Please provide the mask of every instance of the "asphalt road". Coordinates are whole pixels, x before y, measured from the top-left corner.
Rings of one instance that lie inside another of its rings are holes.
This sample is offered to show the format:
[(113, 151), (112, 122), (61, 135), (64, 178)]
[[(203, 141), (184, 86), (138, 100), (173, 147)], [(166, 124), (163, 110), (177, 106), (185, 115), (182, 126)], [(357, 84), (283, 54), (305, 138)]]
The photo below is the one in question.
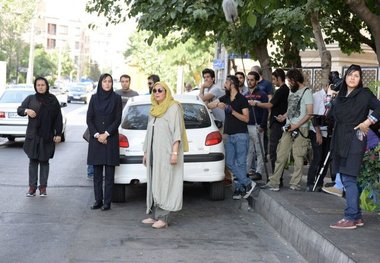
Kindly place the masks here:
[(248, 210), (247, 202), (232, 201), (230, 187), (226, 187), (227, 196), (225, 201), (209, 201), (207, 190), (200, 184), (186, 184), (184, 191), (184, 206), (182, 211), (173, 214), (171, 224), (168, 229), (156, 230), (139, 222), (145, 218), (145, 185), (131, 186), (127, 188), (127, 203), (113, 204), (110, 211), (93, 211), (89, 208), (93, 201), (93, 193), (92, 182), (86, 180), (86, 164), (87, 144), (82, 138), (82, 134), (85, 129), (86, 104), (70, 104), (65, 109), (68, 119), (68, 125), (66, 133), (66, 142), (57, 145), (55, 156), (50, 163), (50, 173), (47, 197), (26, 198), (28, 179), (28, 160), (22, 149), (23, 140), (18, 139), (12, 143), (0, 138), (0, 262), (125, 262), (261, 262), (305, 262), (303, 258), (268, 225), (265, 220), (252, 210)]

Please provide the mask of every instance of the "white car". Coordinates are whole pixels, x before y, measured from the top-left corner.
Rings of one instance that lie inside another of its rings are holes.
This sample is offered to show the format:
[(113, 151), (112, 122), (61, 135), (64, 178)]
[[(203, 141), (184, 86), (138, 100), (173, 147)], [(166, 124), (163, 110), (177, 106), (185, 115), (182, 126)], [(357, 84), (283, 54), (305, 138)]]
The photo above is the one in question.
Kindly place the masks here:
[[(215, 120), (203, 102), (197, 96), (191, 95), (180, 95), (173, 97), (181, 103), (184, 109), (184, 115), (185, 123), (189, 144), (189, 152), (184, 153), (184, 182), (207, 182), (210, 186), (210, 200), (224, 200), (224, 178), (225, 158), (223, 141), (217, 125), (222, 124)], [(146, 133), (149, 111), (151, 106), (150, 95), (141, 95), (129, 99), (123, 111), (122, 120), (119, 130), (120, 160), (120, 166), (116, 167), (113, 194), (113, 202), (125, 202), (125, 185), (143, 183), (147, 183), (146, 172), (146, 167), (142, 164), (143, 156), (143, 145)]]
[[(10, 141), (14, 141), (16, 137), (25, 137), (28, 121), (28, 116), (19, 116), (17, 113), (17, 109), (28, 95), (36, 94), (34, 88), (7, 88), (0, 96), (0, 137), (6, 137)], [(63, 122), (62, 142), (65, 141), (66, 118), (62, 110)], [(61, 103), (61, 107), (63, 107), (67, 104)]]

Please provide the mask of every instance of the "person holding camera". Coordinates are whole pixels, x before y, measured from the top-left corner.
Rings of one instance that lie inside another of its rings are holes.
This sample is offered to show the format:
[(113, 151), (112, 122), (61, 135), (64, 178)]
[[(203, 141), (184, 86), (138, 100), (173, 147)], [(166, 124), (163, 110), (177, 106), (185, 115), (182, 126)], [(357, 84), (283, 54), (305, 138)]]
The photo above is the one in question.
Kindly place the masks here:
[(359, 203), (359, 191), (357, 183), (357, 177), (359, 176), (362, 162), (367, 143), (367, 134), (370, 126), (376, 123), (380, 118), (380, 102), (372, 92), (363, 87), (363, 76), (361, 66), (352, 64), (347, 70), (343, 79), (343, 83), (337, 96), (333, 102), (329, 115), (335, 122), (331, 146), (331, 154), (333, 162), (333, 173), (340, 173), (341, 178), (346, 194), (346, 207), (344, 211), (344, 217), (334, 224), (330, 225), (331, 228), (338, 229), (354, 229), (359, 226), (363, 226), (364, 224)]
[(312, 115), (313, 111), (313, 99), (311, 90), (304, 85), (304, 77), (301, 71), (297, 69), (291, 69), (287, 72), (286, 77), (291, 88), (291, 92), (288, 98), (288, 105), (287, 112), (283, 115), (278, 115), (276, 119), (277, 121), (282, 122), (286, 121), (286, 123), (283, 127), (283, 133), (277, 149), (277, 159), (275, 165), (275, 170), (268, 183), (261, 188), (272, 190), (270, 191), (279, 191), (280, 179), (286, 164), (290, 151), (292, 150), (294, 162), (294, 169), (290, 183), (290, 190), (301, 190), (299, 183), (300, 183), (302, 175), (302, 170), (304, 162), (304, 156), (306, 155), (308, 143), (308, 122)]

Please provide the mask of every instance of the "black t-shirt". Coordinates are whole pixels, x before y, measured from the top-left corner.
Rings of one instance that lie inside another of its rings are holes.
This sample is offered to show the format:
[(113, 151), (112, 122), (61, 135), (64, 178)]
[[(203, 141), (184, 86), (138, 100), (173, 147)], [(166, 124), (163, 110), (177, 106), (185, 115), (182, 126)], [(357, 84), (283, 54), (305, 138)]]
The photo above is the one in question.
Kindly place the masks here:
[[(275, 116), (282, 115), (286, 113), (287, 111), (288, 102), (289, 90), (288, 86), (284, 83), (279, 89), (275, 91), (274, 95), (270, 102), (273, 106), (271, 110), (270, 122), (270, 126), (274, 121), (278, 122), (277, 121), (274, 117)], [(285, 122), (282, 123), (285, 124)]]
[[(230, 113), (225, 113), (224, 133), (230, 135), (240, 133), (247, 133), (248, 131), (247, 127), (247, 123), (242, 121), (238, 119)], [(229, 95), (225, 95), (219, 98), (219, 101), (232, 106), (233, 110), (241, 114), (243, 109), (246, 108), (248, 109), (249, 105), (247, 100), (244, 96), (239, 93), (238, 93), (233, 101), (230, 100), (230, 96)]]

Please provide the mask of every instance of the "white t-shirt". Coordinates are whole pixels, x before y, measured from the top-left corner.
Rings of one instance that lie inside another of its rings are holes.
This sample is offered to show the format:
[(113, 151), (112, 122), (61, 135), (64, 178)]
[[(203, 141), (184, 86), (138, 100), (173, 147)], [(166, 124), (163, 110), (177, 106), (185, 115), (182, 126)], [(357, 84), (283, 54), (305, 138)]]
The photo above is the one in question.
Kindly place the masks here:
[[(287, 120), (287, 124), (295, 124), (299, 122), (306, 114), (307, 112), (306, 105), (314, 104), (313, 103), (313, 98), (312, 93), (310, 89), (304, 90), (308, 87), (304, 87), (304, 88), (298, 90), (294, 93), (290, 91), (288, 99)], [(308, 121), (301, 126), (302, 127), (308, 127)]]
[[(313, 114), (320, 115), (324, 115), (325, 113), (325, 101), (327, 94), (324, 89), (321, 89), (313, 94)], [(323, 137), (327, 137), (327, 126), (320, 126), (320, 129)], [(315, 132), (315, 129), (313, 125), (311, 125), (309, 129)]]

